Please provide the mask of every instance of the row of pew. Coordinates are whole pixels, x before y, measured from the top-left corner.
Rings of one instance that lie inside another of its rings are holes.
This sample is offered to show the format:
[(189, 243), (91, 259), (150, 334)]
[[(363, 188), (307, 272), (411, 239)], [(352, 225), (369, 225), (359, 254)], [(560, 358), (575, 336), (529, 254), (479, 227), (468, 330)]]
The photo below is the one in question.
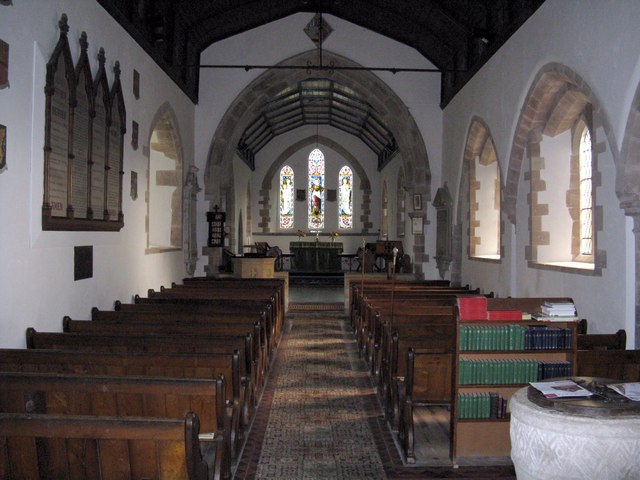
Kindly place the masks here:
[[(468, 287), (452, 287), (445, 281), (406, 281), (394, 282), (370, 279), (350, 284), (350, 315), (352, 326), (360, 352), (370, 368), (387, 421), (396, 435), (407, 463), (416, 463), (414, 408), (421, 405), (444, 405), (451, 408), (453, 402), (453, 381), (456, 353), (456, 312), (458, 296), (479, 295), (479, 291)], [(587, 334), (587, 320), (582, 320), (577, 329), (576, 375), (611, 378), (627, 381), (640, 381), (640, 350), (626, 350), (626, 335), (623, 329), (613, 334)], [(486, 294), (493, 310), (516, 310), (537, 313), (545, 301), (572, 301), (568, 298), (493, 298), (493, 294)]]
[(456, 334), (455, 311), (456, 300), (459, 295), (479, 294), (479, 290), (472, 290), (469, 286), (453, 287), (446, 280), (393, 282), (368, 279), (351, 284), (350, 301), (350, 318), (359, 349), (369, 366), (387, 421), (395, 433), (408, 463), (415, 463), (413, 408), (421, 403), (451, 405), (452, 397), (452, 382)]
[(272, 358), (280, 339), (285, 310), (283, 281), (268, 279), (216, 279), (196, 278), (136, 297), (132, 304), (116, 302), (113, 310), (92, 309), (90, 319), (63, 318), (62, 332), (41, 332), (29, 327), (26, 333), (27, 349), (0, 349), (0, 479), (70, 478), (120, 479), (140, 478), (206, 480), (230, 478), (263, 388)]

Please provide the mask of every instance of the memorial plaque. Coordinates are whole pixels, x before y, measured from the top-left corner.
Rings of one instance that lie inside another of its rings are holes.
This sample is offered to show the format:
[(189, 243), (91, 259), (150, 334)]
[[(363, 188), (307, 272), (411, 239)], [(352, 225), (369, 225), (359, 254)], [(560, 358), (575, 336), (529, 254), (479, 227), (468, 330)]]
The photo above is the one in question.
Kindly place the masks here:
[(76, 246), (74, 249), (74, 279), (75, 281), (83, 279), (92, 278), (93, 274), (93, 246)]
[(86, 82), (85, 77), (82, 73), (77, 84), (77, 102), (74, 112), (74, 153), (72, 175), (72, 205), (74, 209), (74, 218), (87, 218), (88, 165), (89, 155), (89, 132), (90, 120), (89, 111), (90, 107), (89, 98), (86, 92)]
[(48, 178), (49, 186), (49, 201), (52, 216), (66, 217), (67, 211), (67, 189), (69, 150), (69, 129), (69, 86), (67, 81), (64, 57), (60, 55), (58, 59), (54, 83), (55, 90), (51, 98), (50, 139), (49, 174)]
[(99, 67), (96, 80), (92, 75), (87, 54), (87, 35), (83, 31), (80, 40), (81, 50), (80, 59), (74, 69), (67, 37), (68, 32), (67, 17), (63, 14), (59, 22), (60, 38), (48, 63), (45, 88), (46, 100), (44, 162), (44, 189), (42, 213), (42, 230), (85, 231), (117, 231), (123, 227), (123, 218), (121, 208), (123, 156), (123, 139), (126, 115), (119, 82), (119, 65), (116, 61), (114, 89), (118, 103), (113, 123), (109, 124), (107, 115), (111, 113), (111, 103), (107, 78), (104, 71), (105, 56), (102, 48), (98, 55)]
[(107, 208), (109, 220), (116, 220), (118, 216), (120, 192), (120, 154), (122, 137), (120, 131), (120, 123), (118, 113), (114, 112), (112, 124), (109, 130), (109, 154), (108, 167), (106, 171), (107, 175)]
[(0, 124), (0, 169), (3, 169), (6, 165), (6, 149), (7, 137), (6, 126)]
[(8, 78), (9, 66), (9, 44), (1, 40), (0, 41), (0, 89), (6, 88), (9, 84)]
[(106, 137), (106, 108), (103, 101), (104, 90), (103, 85), (99, 84), (96, 92), (95, 111), (95, 116), (93, 120), (92, 153), (91, 184), (91, 206), (93, 214), (93, 219), (103, 219), (105, 206), (104, 190), (105, 180), (105, 155), (106, 151), (105, 147)]

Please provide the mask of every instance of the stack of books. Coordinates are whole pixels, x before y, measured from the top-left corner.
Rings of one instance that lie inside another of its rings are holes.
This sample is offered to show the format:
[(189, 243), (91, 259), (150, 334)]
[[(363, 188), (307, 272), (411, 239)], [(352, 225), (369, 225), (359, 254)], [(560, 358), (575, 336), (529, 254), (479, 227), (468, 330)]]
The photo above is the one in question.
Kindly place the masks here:
[(540, 314), (534, 315), (533, 318), (540, 321), (577, 321), (578, 319), (574, 302), (545, 302), (541, 307)]
[(487, 319), (487, 298), (483, 296), (462, 296), (457, 298), (460, 320), (483, 320)]
[(496, 320), (509, 321), (518, 321), (523, 319), (523, 312), (520, 310), (489, 310), (487, 313), (487, 319), (492, 321)]

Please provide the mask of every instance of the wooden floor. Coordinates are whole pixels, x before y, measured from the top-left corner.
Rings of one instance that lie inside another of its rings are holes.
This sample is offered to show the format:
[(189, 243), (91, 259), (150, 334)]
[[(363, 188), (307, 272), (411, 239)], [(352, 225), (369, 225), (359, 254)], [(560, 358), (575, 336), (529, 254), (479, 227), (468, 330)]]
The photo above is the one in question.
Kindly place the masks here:
[(450, 410), (445, 407), (438, 406), (415, 407), (414, 412), (415, 438), (415, 447), (416, 463), (430, 466), (450, 465)]

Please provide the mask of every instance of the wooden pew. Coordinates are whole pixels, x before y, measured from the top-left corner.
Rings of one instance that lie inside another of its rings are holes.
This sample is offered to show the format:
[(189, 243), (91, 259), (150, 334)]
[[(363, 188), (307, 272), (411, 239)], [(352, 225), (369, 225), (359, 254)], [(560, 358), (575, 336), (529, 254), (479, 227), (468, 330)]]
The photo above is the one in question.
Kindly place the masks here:
[(220, 302), (214, 305), (198, 303), (189, 304), (182, 302), (173, 303), (169, 302), (150, 302), (127, 304), (116, 301), (114, 311), (101, 311), (94, 307), (92, 311), (92, 320), (107, 321), (125, 321), (132, 320), (135, 316), (137, 323), (149, 321), (157, 324), (152, 318), (170, 317), (172, 322), (210, 322), (214, 323), (221, 322), (225, 323), (254, 322), (259, 319), (261, 326), (261, 343), (266, 344), (267, 351), (266, 368), (267, 370), (279, 339), (275, 335), (276, 330), (273, 320), (272, 309), (269, 304), (250, 302)]
[(410, 349), (437, 353), (437, 357), (431, 358), (431, 363), (425, 361), (415, 366), (414, 383), (411, 388), (420, 392), (431, 392), (419, 398), (424, 403), (451, 405), (452, 400), (451, 387), (453, 375), (453, 368), (455, 331), (453, 325), (425, 325), (415, 329), (415, 335), (409, 334), (408, 329), (400, 328), (384, 336), (391, 345), (385, 345), (384, 359), (379, 378), (379, 390), (386, 417), (392, 428), (397, 429), (399, 424), (402, 405), (402, 391), (406, 383), (407, 372), (405, 359)]
[(380, 356), (379, 350), (382, 343), (383, 323), (386, 322), (393, 326), (405, 324), (454, 324), (453, 319), (455, 308), (456, 297), (446, 296), (442, 297), (431, 297), (409, 302), (403, 302), (392, 309), (390, 305), (381, 304), (371, 310), (366, 316), (366, 326), (363, 330), (363, 335), (366, 331), (366, 337), (361, 340), (364, 344), (362, 351), (365, 358), (371, 365), (372, 371), (376, 375), (380, 364), (376, 362)]
[(598, 377), (617, 380), (624, 382), (640, 382), (640, 350), (577, 350), (577, 368), (576, 374), (579, 376)]
[[(433, 313), (432, 307), (438, 305), (453, 305), (457, 296), (463, 294), (467, 294), (468, 290), (438, 289), (427, 289), (408, 292), (395, 292), (392, 298), (391, 292), (373, 292), (364, 296), (360, 314), (355, 317), (355, 332), (358, 343), (363, 352), (367, 355), (366, 347), (368, 342), (378, 340), (378, 335), (375, 331), (375, 315), (380, 312), (387, 312), (390, 316), (392, 312), (405, 312), (411, 310), (417, 313), (426, 313), (428, 308)], [(445, 302), (446, 298), (450, 302)]]
[(451, 369), (453, 353), (444, 351), (416, 349), (410, 348), (407, 353), (406, 378), (402, 385), (396, 385), (399, 398), (398, 403), (401, 407), (398, 422), (398, 439), (403, 450), (408, 463), (415, 463), (415, 437), (413, 417), (413, 411), (416, 406), (420, 405), (438, 403), (446, 403), (450, 404), (452, 395)]
[(250, 300), (232, 300), (199, 298), (193, 299), (181, 298), (142, 297), (135, 295), (134, 304), (127, 304), (115, 301), (115, 311), (122, 311), (174, 312), (184, 314), (201, 314), (246, 313), (255, 312), (259, 314), (264, 313), (267, 320), (267, 332), (270, 351), (273, 352), (280, 339), (282, 329), (274, 314), (273, 304), (269, 302)]
[(203, 316), (196, 320), (178, 322), (170, 315), (151, 314), (128, 312), (100, 312), (94, 311), (93, 315), (102, 319), (89, 321), (83, 320), (74, 320), (67, 316), (63, 317), (63, 333), (79, 333), (131, 335), (197, 335), (207, 337), (252, 336), (252, 352), (250, 357), (255, 364), (254, 369), (255, 376), (254, 381), (256, 398), (260, 396), (265, 382), (268, 359), (268, 355), (266, 343), (266, 333), (260, 321), (255, 321), (253, 315), (234, 318), (228, 317), (222, 319), (225, 323), (215, 321)]
[(624, 329), (620, 329), (614, 334), (578, 334), (577, 339), (577, 348), (580, 350), (626, 350), (626, 332)]
[(225, 410), (224, 393), (224, 379), (220, 377), (213, 379), (187, 379), (183, 378), (94, 376), (71, 374), (31, 373), (0, 373), (0, 413), (83, 415), (113, 417), (181, 418), (191, 412), (197, 414), (200, 421), (201, 430), (210, 434), (211, 442), (207, 442), (209, 463), (217, 466), (220, 470), (213, 472), (215, 478), (229, 479), (231, 475), (229, 427)]
[(157, 298), (182, 300), (186, 299), (240, 301), (259, 301), (268, 302), (273, 308), (273, 313), (276, 339), (280, 337), (280, 330), (284, 320), (285, 307), (283, 290), (276, 290), (272, 287), (267, 288), (256, 286), (252, 286), (246, 283), (242, 286), (234, 287), (216, 287), (203, 283), (191, 286), (176, 286), (172, 288), (161, 287), (159, 292), (149, 289), (147, 298)]
[(245, 397), (242, 401), (244, 408), (253, 408), (257, 401), (255, 393), (255, 365), (251, 358), (253, 349), (251, 336), (228, 336), (176, 335), (120, 334), (107, 334), (38, 332), (31, 327), (27, 329), (26, 342), (28, 349), (45, 349), (112, 352), (128, 353), (132, 352), (163, 353), (220, 353), (230, 355), (238, 353), (240, 361), (240, 366), (241, 381), (245, 389)]
[(246, 404), (246, 387), (240, 380), (239, 355), (211, 354), (146, 353), (136, 352), (126, 354), (110, 352), (21, 349), (0, 349), (0, 372), (77, 374), (87, 376), (150, 377), (185, 378), (189, 379), (200, 378), (211, 380), (221, 376), (226, 380), (224, 387), (224, 394), (228, 419), (231, 457), (235, 458), (239, 452), (243, 441), (245, 432), (251, 421), (251, 410)]
[(1, 413), (0, 418), (0, 458), (4, 459), (0, 464), (0, 478), (10, 480), (34, 479), (89, 478), (93, 480), (109, 480), (137, 478), (151, 478), (161, 480), (209, 480), (213, 478), (203, 454), (198, 436), (200, 427), (198, 417), (191, 413), (182, 418), (135, 418)]

